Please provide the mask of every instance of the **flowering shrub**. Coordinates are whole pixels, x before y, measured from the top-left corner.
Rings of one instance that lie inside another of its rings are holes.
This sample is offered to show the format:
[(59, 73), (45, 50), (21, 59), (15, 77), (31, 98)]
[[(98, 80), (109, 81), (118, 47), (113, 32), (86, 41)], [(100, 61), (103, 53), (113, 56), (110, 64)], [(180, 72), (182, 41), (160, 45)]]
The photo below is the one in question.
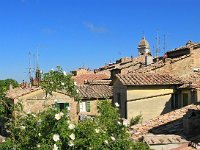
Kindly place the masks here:
[(105, 100), (100, 103), (98, 108), (99, 112), (99, 116), (98, 116), (93, 119), (89, 119), (81, 121), (77, 124), (72, 123), (69, 119), (67, 111), (61, 112), (53, 108), (49, 108), (49, 109), (43, 112), (36, 114), (35, 113), (23, 115), (16, 118), (15, 121), (11, 121), (8, 127), (9, 131), (9, 136), (2, 145), (0, 143), (0, 149), (27, 149), (25, 150), (34, 149), (44, 150), (51, 149), (55, 150), (70, 149), (95, 149), (93, 150), (102, 149), (110, 149), (114, 150), (129, 149), (148, 149), (148, 147), (141, 143), (135, 143), (130, 139), (130, 135), (127, 131), (127, 124), (121, 119), (119, 117), (117, 108), (111, 106), (110, 102)]

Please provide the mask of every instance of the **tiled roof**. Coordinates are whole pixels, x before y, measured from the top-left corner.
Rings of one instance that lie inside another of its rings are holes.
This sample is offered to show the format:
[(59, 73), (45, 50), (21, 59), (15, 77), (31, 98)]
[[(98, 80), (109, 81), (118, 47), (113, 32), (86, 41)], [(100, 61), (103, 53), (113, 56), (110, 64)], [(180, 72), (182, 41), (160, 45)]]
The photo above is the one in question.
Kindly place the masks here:
[(149, 145), (165, 144), (172, 144), (185, 143), (189, 143), (189, 141), (188, 141), (182, 137), (178, 135), (170, 134), (169, 135), (163, 134), (156, 135), (152, 134), (148, 134), (146, 135), (145, 135), (143, 140)]
[(112, 87), (107, 85), (81, 85), (83, 86), (78, 86), (78, 88), (79, 94), (82, 99), (100, 98), (111, 98), (112, 96)]
[(94, 85), (109, 85), (110, 84), (112, 80), (87, 80), (89, 81), (85, 82), (85, 84)]
[(196, 110), (200, 109), (200, 105), (196, 105), (193, 104), (189, 105), (180, 109), (175, 110), (160, 116), (156, 117), (145, 122), (140, 124), (135, 125), (130, 127), (130, 130), (129, 130), (134, 140), (140, 140), (142, 136), (148, 134), (148, 133), (161, 134), (176, 134), (180, 135), (183, 134), (183, 128), (182, 119), (183, 117), (189, 109), (193, 109)]
[(100, 74), (88, 73), (86, 74), (82, 74), (77, 76), (73, 76), (73, 78), (77, 83), (78, 85), (82, 85), (86, 82), (88, 81), (86, 80), (98, 80), (107, 79), (110, 77), (104, 74)]
[(173, 77), (168, 74), (164, 74), (150, 73), (131, 73), (123, 75), (120, 74), (116, 75), (118, 79), (122, 82), (123, 85), (170, 85), (179, 84), (183, 84), (181, 80), (177, 78)]
[(6, 97), (13, 99), (18, 98), (18, 97), (26, 95), (30, 93), (41, 89), (42, 88), (37, 87), (33, 87), (25, 88), (18, 87), (11, 90), (8, 90), (6, 94)]

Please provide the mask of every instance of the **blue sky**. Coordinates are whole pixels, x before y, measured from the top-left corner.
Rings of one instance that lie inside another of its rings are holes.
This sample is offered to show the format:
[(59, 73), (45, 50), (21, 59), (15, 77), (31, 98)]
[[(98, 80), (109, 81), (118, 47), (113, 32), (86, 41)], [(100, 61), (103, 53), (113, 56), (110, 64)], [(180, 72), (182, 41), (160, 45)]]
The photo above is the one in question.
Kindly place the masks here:
[(0, 79), (13, 78), (20, 82), (24, 79), (27, 80), (29, 63), (29, 51), (31, 52), (32, 68), (34, 63), (34, 55), (39, 51), (39, 60), (40, 68), (45, 72), (58, 65), (62, 66), (65, 71), (70, 71), (80, 67), (85, 67), (93, 69), (104, 65), (121, 57), (137, 56), (137, 45), (144, 33), (146, 38), (150, 43), (152, 54), (156, 41), (156, 32), (158, 32), (160, 39), (160, 47), (163, 48), (163, 35), (167, 35), (166, 45), (168, 50), (184, 45), (189, 40), (196, 42), (200, 42), (200, 12), (199, 8), (200, 4), (200, 0), (110, 0), (0, 0), (0, 49), (1, 55), (0, 72)]

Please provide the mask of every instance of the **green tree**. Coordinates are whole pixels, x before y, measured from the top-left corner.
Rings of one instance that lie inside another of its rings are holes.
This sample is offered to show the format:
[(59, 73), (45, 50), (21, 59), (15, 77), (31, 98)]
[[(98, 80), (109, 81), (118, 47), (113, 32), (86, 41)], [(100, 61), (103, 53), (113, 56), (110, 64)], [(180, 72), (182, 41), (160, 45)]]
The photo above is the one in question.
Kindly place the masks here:
[(74, 82), (71, 77), (73, 76), (70, 74), (66, 74), (66, 72), (59, 66), (57, 66), (57, 70), (52, 70), (47, 73), (43, 74), (41, 86), (44, 91), (45, 91), (46, 95), (47, 98), (48, 94), (52, 95), (52, 92), (57, 91), (62, 91), (78, 100), (78, 96), (76, 88)]

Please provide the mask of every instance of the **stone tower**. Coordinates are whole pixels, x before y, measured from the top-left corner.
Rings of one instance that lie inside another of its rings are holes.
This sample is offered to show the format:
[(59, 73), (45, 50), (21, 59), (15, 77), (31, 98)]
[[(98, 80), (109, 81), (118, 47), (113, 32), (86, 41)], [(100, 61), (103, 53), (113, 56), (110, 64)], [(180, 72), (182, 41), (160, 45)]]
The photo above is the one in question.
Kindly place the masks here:
[(150, 51), (150, 47), (148, 42), (145, 38), (144, 35), (139, 43), (138, 47), (138, 51), (139, 55), (143, 55), (148, 56), (146, 55), (151, 55)]

